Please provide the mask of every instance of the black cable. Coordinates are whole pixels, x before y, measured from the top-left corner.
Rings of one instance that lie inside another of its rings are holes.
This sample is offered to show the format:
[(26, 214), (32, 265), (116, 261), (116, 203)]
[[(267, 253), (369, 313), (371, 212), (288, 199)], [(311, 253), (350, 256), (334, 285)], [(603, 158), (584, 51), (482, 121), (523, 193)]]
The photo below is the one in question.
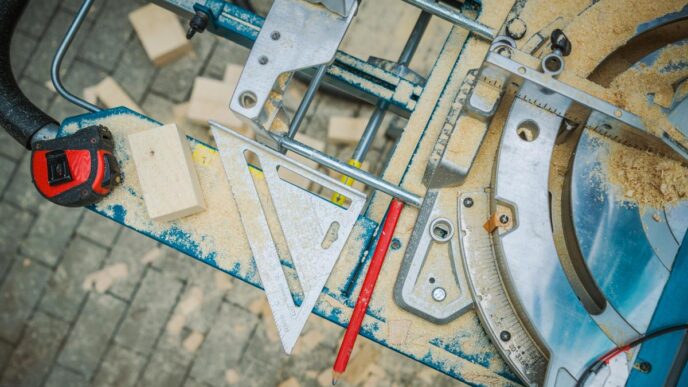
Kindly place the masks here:
[(575, 386), (578, 387), (583, 387), (591, 373), (597, 373), (613, 358), (619, 354), (626, 351), (654, 338), (670, 333), (683, 330), (688, 330), (688, 324), (681, 324), (663, 328), (646, 335), (640, 337), (623, 346), (612, 349), (590, 364), (582, 373)]

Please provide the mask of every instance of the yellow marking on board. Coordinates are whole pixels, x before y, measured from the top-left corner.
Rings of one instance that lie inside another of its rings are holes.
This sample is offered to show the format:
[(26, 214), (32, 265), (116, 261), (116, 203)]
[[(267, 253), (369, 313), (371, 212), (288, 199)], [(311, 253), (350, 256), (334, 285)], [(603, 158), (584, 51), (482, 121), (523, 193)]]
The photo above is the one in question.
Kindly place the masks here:
[(211, 149), (207, 147), (203, 146), (196, 146), (192, 153), (192, 158), (195, 163), (202, 166), (207, 166), (211, 163), (211, 159), (216, 153)]
[[(336, 192), (332, 194), (331, 200), (332, 202), (341, 206), (345, 204), (347, 197), (339, 193)], [(339, 179), (342, 183), (348, 186), (352, 186), (355, 182), (355, 179), (345, 175), (344, 175)], [(348, 164), (360, 169), (362, 164), (359, 160), (349, 159)]]

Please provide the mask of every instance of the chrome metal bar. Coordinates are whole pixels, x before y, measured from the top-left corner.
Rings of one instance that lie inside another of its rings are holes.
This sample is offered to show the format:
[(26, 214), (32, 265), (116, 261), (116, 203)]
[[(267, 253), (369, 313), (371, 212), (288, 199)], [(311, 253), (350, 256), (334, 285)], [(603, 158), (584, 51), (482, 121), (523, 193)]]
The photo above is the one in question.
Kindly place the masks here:
[[(372, 114), (352, 156), (352, 159), (361, 162), (365, 159), (371, 145), (384, 118), (389, 107), (389, 103), (385, 100), (379, 100), (373, 113)], [(422, 11), (417, 20), (399, 58), (398, 63), (404, 66), (408, 66), (412, 59), (419, 45), (423, 35), (428, 25), (432, 15), (426, 11)]]
[(336, 171), (344, 175), (349, 176), (375, 189), (388, 194), (406, 203), (415, 207), (420, 208), (422, 201), (421, 197), (405, 190), (400, 187), (381, 179), (365, 171), (344, 163), (328, 155), (307, 146), (286, 136), (277, 136), (276, 134), (275, 138), (280, 144), (284, 148), (316, 162), (326, 167)]
[(297, 110), (290, 124), (287, 136), (293, 139), (302, 122), (305, 117), (311, 103), (327, 71), (328, 64), (322, 64), (318, 69), (311, 81)]
[(94, 1), (95, 0), (84, 0), (59, 47), (57, 50), (51, 66), (51, 80), (57, 92), (63, 97), (70, 102), (91, 112), (97, 112), (101, 110), (99, 107), (84, 100), (70, 93), (64, 86), (60, 78), (60, 68), (65, 55), (89, 11)]
[(469, 18), (459, 12), (433, 0), (403, 0), (407, 3), (415, 6), (423, 10), (450, 22), (460, 27), (464, 28), (482, 38), (491, 41), (495, 39), (497, 33), (492, 28), (477, 21)]

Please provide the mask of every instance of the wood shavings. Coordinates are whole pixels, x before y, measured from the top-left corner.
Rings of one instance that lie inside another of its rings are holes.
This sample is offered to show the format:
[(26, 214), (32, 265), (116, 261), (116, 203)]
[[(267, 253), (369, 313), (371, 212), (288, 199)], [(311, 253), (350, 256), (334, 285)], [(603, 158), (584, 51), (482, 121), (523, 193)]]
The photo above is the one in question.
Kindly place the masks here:
[(117, 263), (101, 270), (87, 275), (82, 285), (84, 290), (94, 290), (99, 293), (103, 293), (109, 289), (115, 283), (120, 280), (127, 277), (128, 273), (128, 266), (124, 263)]
[(195, 353), (200, 347), (205, 337), (201, 332), (196, 331), (192, 331), (190, 335), (182, 342), (182, 345), (185, 350), (190, 353)]

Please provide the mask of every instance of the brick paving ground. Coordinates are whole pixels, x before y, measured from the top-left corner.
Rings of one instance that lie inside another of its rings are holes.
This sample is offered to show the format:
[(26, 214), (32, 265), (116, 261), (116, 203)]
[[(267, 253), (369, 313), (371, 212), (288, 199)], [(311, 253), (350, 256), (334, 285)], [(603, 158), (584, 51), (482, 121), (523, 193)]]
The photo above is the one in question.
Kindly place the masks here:
[[(40, 199), (30, 180), (28, 155), (0, 129), (0, 386), (204, 386), (239, 385), (274, 386), (286, 381), (288, 386), (329, 384), (329, 369), (343, 330), (313, 315), (294, 356), (284, 356), (270, 320), (266, 321), (263, 293), (117, 224), (85, 210), (60, 208)], [(243, 63), (247, 50), (204, 33), (193, 40), (195, 53), (158, 70), (150, 64), (126, 17), (128, 13), (145, 3), (141, 0), (98, 0), (65, 60), (64, 77), (68, 88), (77, 92), (111, 74), (148, 114), (162, 121), (170, 119), (172, 106), (188, 99), (193, 79), (197, 74), (221, 79), (226, 63)], [(34, 103), (59, 120), (83, 112), (47, 89), (51, 57), (81, 1), (32, 0), (19, 26), (12, 47), (12, 63), (21, 87)], [(344, 384), (391, 385), (425, 385), (452, 384), (451, 379), (361, 338), (360, 376), (347, 379)], [(328, 114), (361, 111), (362, 107), (322, 95), (309, 114), (304, 131), (322, 139)], [(109, 288), (96, 280), (96, 290), (84, 285), (96, 272), (118, 274)]]

